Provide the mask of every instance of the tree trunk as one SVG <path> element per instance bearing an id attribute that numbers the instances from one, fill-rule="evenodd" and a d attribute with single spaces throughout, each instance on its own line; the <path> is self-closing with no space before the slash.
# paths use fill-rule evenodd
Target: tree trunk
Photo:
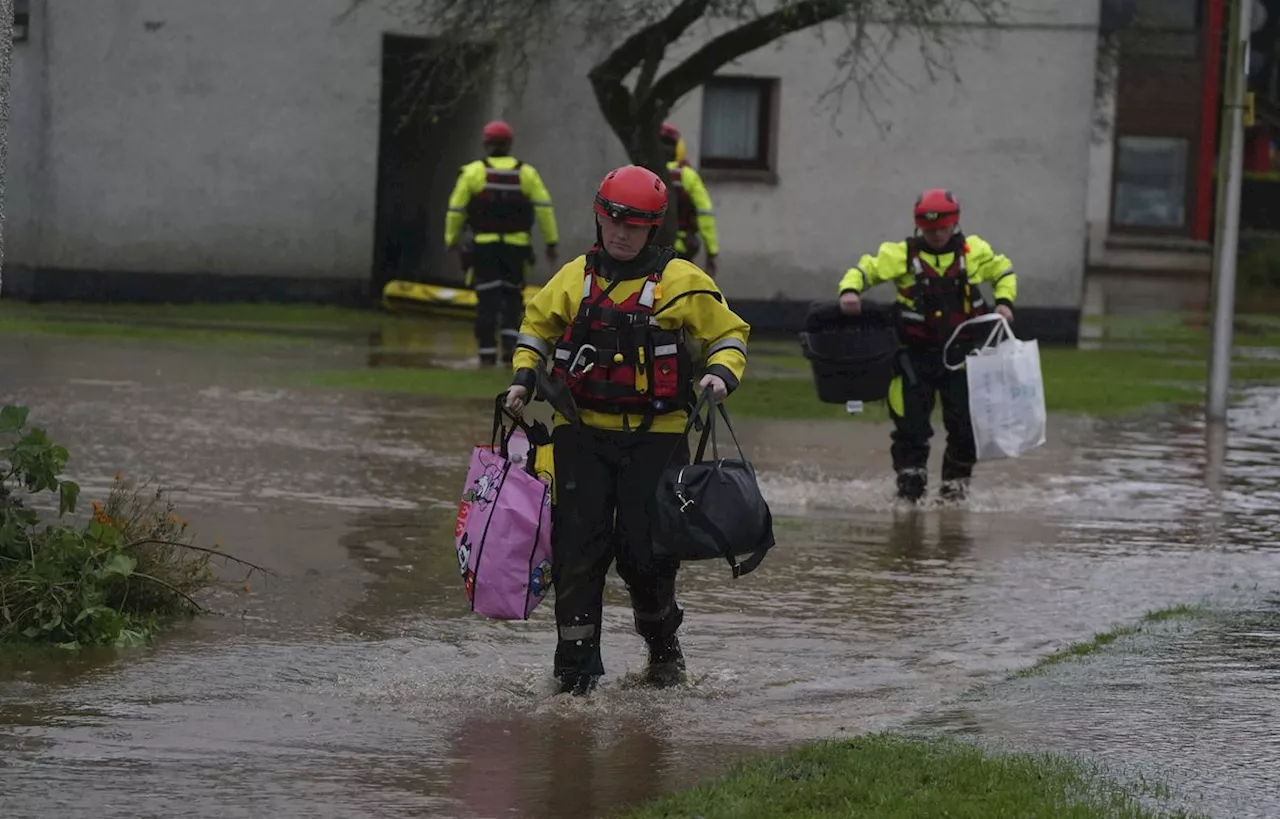
<path id="1" fill-rule="evenodd" d="M 668 202 L 665 220 L 654 239 L 656 243 L 662 245 L 673 245 L 676 236 L 677 210 L 675 193 L 671 188 L 665 150 L 659 136 L 660 116 L 641 117 L 632 127 L 629 134 L 620 136 L 627 147 L 628 156 L 631 162 L 646 168 L 658 175 L 668 187 Z"/>
<path id="2" fill-rule="evenodd" d="M 10 81 L 12 57 L 13 0 L 0 0 L 0 272 L 3 268 L 4 256 L 5 221 L 4 217 L 5 183 L 8 161 L 8 149 Z M 0 273 L 0 288 L 2 288 L 2 273 Z"/>

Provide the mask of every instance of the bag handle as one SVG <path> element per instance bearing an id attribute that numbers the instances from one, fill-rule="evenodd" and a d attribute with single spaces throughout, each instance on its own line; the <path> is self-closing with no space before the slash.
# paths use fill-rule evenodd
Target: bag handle
<path id="1" fill-rule="evenodd" d="M 708 440 L 710 440 L 713 460 L 716 462 L 720 461 L 715 431 L 715 416 L 714 409 L 708 405 L 706 420 L 692 463 L 702 463 Z M 703 403 L 700 398 L 700 405 Z"/>
<path id="2" fill-rule="evenodd" d="M 981 346 L 975 349 L 975 353 L 997 345 L 1007 339 L 1016 339 L 1006 319 L 999 313 L 993 312 L 965 320 L 956 327 L 943 347 L 943 365 L 949 370 L 958 370 L 964 366 L 964 360 L 954 366 L 948 363 L 948 350 L 959 334 L 966 326 L 979 324 L 992 323 L 996 325 Z M 1003 332 L 1004 338 L 996 341 L 996 336 Z"/>
<path id="3" fill-rule="evenodd" d="M 510 441 L 517 429 L 523 430 L 529 439 L 531 449 L 535 444 L 534 431 L 521 417 L 517 416 L 505 407 L 507 392 L 503 391 L 496 396 L 490 444 L 505 460 L 510 458 L 509 446 Z M 504 421 L 504 415 L 512 422 L 509 431 Z"/>
<path id="4" fill-rule="evenodd" d="M 717 403 L 715 406 L 722 418 L 725 426 L 729 431 L 741 460 L 745 462 L 747 460 L 733 429 L 726 409 L 723 403 Z"/>
<path id="5" fill-rule="evenodd" d="M 710 396 L 704 391 L 697 399 L 693 406 L 688 412 L 687 420 L 682 434 L 687 439 L 689 434 L 696 426 L 701 432 L 697 449 L 698 456 L 692 463 L 698 463 L 705 448 L 707 437 L 711 432 L 710 426 L 713 421 L 712 415 L 708 412 L 708 423 L 700 424 L 700 416 L 704 407 L 708 402 Z M 668 457 L 666 466 L 670 467 L 679 449 L 678 445 L 673 447 Z"/>
<path id="6" fill-rule="evenodd" d="M 718 411 L 731 436 L 740 458 L 743 462 L 747 460 L 734 431 L 723 403 L 713 403 L 712 391 L 708 389 L 701 394 L 694 413 L 691 418 L 697 417 L 701 407 L 707 404 L 707 419 L 702 433 L 700 437 L 693 463 L 698 463 L 702 462 L 708 440 L 710 440 L 713 460 L 717 462 L 721 460 L 719 453 L 715 430 L 716 423 L 714 414 Z"/>

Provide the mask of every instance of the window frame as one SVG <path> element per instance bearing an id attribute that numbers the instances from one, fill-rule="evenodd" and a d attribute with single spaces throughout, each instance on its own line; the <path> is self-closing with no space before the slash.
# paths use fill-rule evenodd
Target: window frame
<path id="1" fill-rule="evenodd" d="M 759 174 L 772 175 L 776 168 L 778 92 L 780 83 L 778 78 L 741 75 L 715 75 L 704 84 L 699 155 L 699 171 L 724 172 L 728 175 L 743 174 L 755 175 Z M 757 118 L 757 149 L 755 157 L 749 158 L 717 156 L 707 150 L 706 138 L 708 133 L 706 96 L 709 90 L 717 87 L 738 89 L 749 88 L 756 92 L 759 103 L 759 112 Z"/>
<path id="2" fill-rule="evenodd" d="M 1142 59 L 1179 60 L 1196 61 L 1202 59 L 1204 51 L 1205 0 L 1187 0 L 1191 5 L 1192 19 L 1189 26 L 1151 25 L 1143 23 L 1139 10 L 1129 25 L 1119 32 L 1121 52 L 1127 57 Z M 1185 38 L 1192 44 L 1189 49 L 1170 48 L 1167 43 L 1176 42 L 1175 38 Z"/>
<path id="3" fill-rule="evenodd" d="M 1111 232 L 1117 234 L 1159 236 L 1190 236 L 1194 226 L 1194 208 L 1196 140 L 1187 134 L 1163 133 L 1144 131 L 1128 131 L 1114 135 L 1109 217 Z M 1120 222 L 1117 218 L 1118 189 L 1121 178 L 1120 158 L 1122 141 L 1130 138 L 1180 141 L 1185 144 L 1183 198 L 1183 219 L 1181 225 L 1137 225 Z"/>

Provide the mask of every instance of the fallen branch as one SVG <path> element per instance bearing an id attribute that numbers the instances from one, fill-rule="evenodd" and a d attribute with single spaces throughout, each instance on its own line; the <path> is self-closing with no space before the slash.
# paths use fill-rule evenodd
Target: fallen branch
<path id="1" fill-rule="evenodd" d="M 224 558 L 259 571 L 265 575 L 276 576 L 274 572 L 251 562 L 217 550 L 185 543 L 160 539 L 146 538 L 129 543 L 125 548 L 131 548 L 141 545 L 147 544 L 164 545 L 182 548 L 204 553 Z"/>
<path id="2" fill-rule="evenodd" d="M 197 612 L 204 613 L 206 610 L 189 595 L 171 584 L 148 574 L 134 571 L 130 576 L 142 578 L 153 582 L 168 589 L 184 598 Z"/>

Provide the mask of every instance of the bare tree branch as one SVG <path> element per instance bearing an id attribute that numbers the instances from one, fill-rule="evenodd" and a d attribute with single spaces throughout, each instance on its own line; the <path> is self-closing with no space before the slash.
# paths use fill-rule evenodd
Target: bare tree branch
<path id="1" fill-rule="evenodd" d="M 530 73 L 532 56 L 551 43 L 565 41 L 566 21 L 583 34 L 585 47 L 607 47 L 607 54 L 587 73 L 602 113 L 635 161 L 649 150 L 637 141 L 636 131 L 659 121 L 681 97 L 698 87 L 729 62 L 806 28 L 825 40 L 824 23 L 843 21 L 849 44 L 836 61 L 837 75 L 818 101 L 835 105 L 837 116 L 847 89 L 856 86 L 862 109 L 871 109 L 871 94 L 884 95 L 879 83 L 890 71 L 886 58 L 904 33 L 916 34 L 926 72 L 931 78 L 949 65 L 945 43 L 967 18 L 996 25 L 1009 0 L 781 0 L 767 4 L 758 0 L 352 0 L 338 20 L 348 20 L 358 7 L 375 4 L 405 19 L 419 23 L 432 35 L 433 46 L 418 56 L 407 96 L 400 101 L 405 117 L 426 105 L 434 116 L 445 113 L 498 74 L 509 90 L 518 95 Z M 697 22 L 738 24 L 708 40 L 676 66 L 659 77 L 662 61 L 671 46 L 688 37 Z M 500 52 L 497 59 L 479 61 L 475 54 L 480 45 L 491 45 Z M 621 31 L 619 43 L 610 46 L 610 38 Z"/>
<path id="2" fill-rule="evenodd" d="M 599 80 L 621 82 L 643 60 L 655 50 L 664 51 L 667 45 L 677 40 L 686 30 L 707 11 L 709 0 L 683 0 L 665 17 L 631 36 L 588 73 L 594 84 Z"/>
<path id="3" fill-rule="evenodd" d="M 129 548 L 148 544 L 169 546 L 204 553 L 226 559 L 260 572 L 265 575 L 276 575 L 272 571 L 249 561 L 234 556 L 218 550 L 177 541 L 149 538 L 144 538 L 127 544 Z"/>
<path id="4" fill-rule="evenodd" d="M 726 63 L 752 52 L 788 34 L 838 18 L 848 10 L 850 3 L 846 0 L 803 0 L 803 2 L 785 5 L 776 11 L 750 21 L 714 38 L 666 74 L 656 83 L 652 92 L 654 98 L 670 105 L 704 82 Z"/>
<path id="5" fill-rule="evenodd" d="M 150 581 L 184 598 L 193 609 L 197 612 L 205 612 L 204 608 L 188 594 L 169 583 L 153 576 L 149 574 L 138 572 L 134 572 L 129 576 L 136 577 Z"/>
<path id="6" fill-rule="evenodd" d="M 663 48 L 654 48 L 647 55 L 641 67 L 641 71 L 636 83 L 634 98 L 647 98 L 650 91 L 665 52 L 665 43 Z"/>

